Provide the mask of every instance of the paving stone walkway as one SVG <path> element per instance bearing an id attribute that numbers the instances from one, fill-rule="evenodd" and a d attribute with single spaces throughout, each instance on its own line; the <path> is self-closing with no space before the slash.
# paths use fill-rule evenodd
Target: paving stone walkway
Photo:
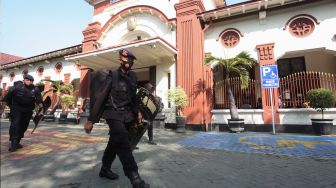
<path id="1" fill-rule="evenodd" d="M 154 129 L 154 140 L 159 144 L 155 146 L 147 144 L 146 134 L 138 145 L 140 149 L 133 152 L 139 167 L 139 172 L 144 180 L 150 184 L 152 188 L 282 188 L 336 188 L 336 163 L 334 145 L 334 137 L 311 137 L 317 140 L 296 135 L 273 135 L 253 133 L 236 134 L 209 132 L 186 132 L 185 134 L 177 133 L 171 130 Z M 120 161 L 116 159 L 112 166 L 112 170 L 119 174 L 120 178 L 116 181 L 100 178 L 98 174 L 101 166 L 101 160 L 106 144 L 108 136 L 107 126 L 95 126 L 92 133 L 88 135 L 83 132 L 83 125 L 63 125 L 55 123 L 42 123 L 34 135 L 27 131 L 22 142 L 25 148 L 13 153 L 8 152 L 8 122 L 1 120 L 1 187 L 8 188 L 131 188 L 129 181 L 124 175 Z M 304 155 L 294 155 L 294 150 L 303 151 Z M 307 155 L 319 151 L 324 152 L 321 156 L 315 155 Z M 316 150 L 320 147 L 329 147 L 329 154 L 323 149 Z M 286 150 L 285 155 L 280 152 L 277 150 Z M 307 153 L 307 149 L 316 149 Z"/>
<path id="2" fill-rule="evenodd" d="M 250 133 L 243 133 L 237 134 L 227 133 L 201 132 L 201 133 L 178 142 L 179 145 L 189 147 L 211 149 L 222 149 L 228 151 L 233 151 L 249 153 L 259 153 L 266 154 L 285 155 L 303 157 L 332 158 L 336 160 L 336 136 L 316 136 L 298 135 L 278 134 L 274 135 L 270 134 Z"/>

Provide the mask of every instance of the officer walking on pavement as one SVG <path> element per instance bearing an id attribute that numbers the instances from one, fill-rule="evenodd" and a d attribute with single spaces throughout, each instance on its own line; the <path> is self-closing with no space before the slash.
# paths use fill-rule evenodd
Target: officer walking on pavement
<path id="1" fill-rule="evenodd" d="M 27 129 L 34 110 L 35 104 L 36 103 L 38 104 L 39 108 L 43 108 L 42 101 L 41 93 L 39 89 L 34 85 L 33 86 L 34 79 L 31 75 L 25 74 L 23 82 L 16 82 L 13 87 L 10 88 L 8 92 L 3 99 L 7 104 L 10 108 L 10 113 L 11 123 L 9 131 L 10 138 L 11 144 L 9 151 L 13 152 L 23 147 L 20 143 L 21 140 L 24 136 L 24 134 Z"/>
<path id="2" fill-rule="evenodd" d="M 94 91 L 91 87 L 90 106 L 90 114 L 87 122 L 84 126 L 85 132 L 90 133 L 93 127 L 93 124 L 99 121 L 101 115 L 106 120 L 109 126 L 109 140 L 102 159 L 102 168 L 98 176 L 114 180 L 114 179 L 118 179 L 118 175 L 111 171 L 111 166 L 117 154 L 122 164 L 124 173 L 129 179 L 133 187 L 134 188 L 149 188 L 150 186 L 142 180 L 138 172 L 138 167 L 132 153 L 128 136 L 127 127 L 134 125 L 135 121 L 141 121 L 142 116 L 138 109 L 136 101 L 137 77 L 131 68 L 136 58 L 131 51 L 122 48 L 119 52 L 120 67 L 116 70 L 110 71 L 104 79 L 104 83 L 99 83 L 99 88 Z M 93 86 L 91 82 L 90 87 Z"/>

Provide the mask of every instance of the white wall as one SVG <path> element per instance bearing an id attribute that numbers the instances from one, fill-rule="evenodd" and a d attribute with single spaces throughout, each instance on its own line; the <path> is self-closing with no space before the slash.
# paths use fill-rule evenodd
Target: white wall
<path id="1" fill-rule="evenodd" d="M 267 12 L 267 19 L 261 24 L 257 15 L 251 16 L 215 24 L 211 27 L 208 30 L 205 34 L 205 53 L 210 52 L 215 56 L 226 57 L 232 57 L 244 50 L 249 52 L 253 57 L 257 59 L 256 45 L 271 43 L 275 43 L 274 52 L 275 58 L 277 59 L 287 52 L 294 51 L 312 49 L 326 47 L 324 48 L 336 51 L 336 47 L 335 40 L 332 39 L 335 34 L 336 16 L 336 1 L 322 1 L 317 7 L 316 4 L 296 7 L 274 12 Z M 296 38 L 289 33 L 288 29 L 282 30 L 288 20 L 294 16 L 299 15 L 300 14 L 308 14 L 313 16 L 321 22 L 319 25 L 316 25 L 315 30 L 312 34 L 304 38 Z M 216 40 L 221 32 L 228 28 L 237 28 L 244 36 L 240 38 L 240 42 L 236 47 L 229 49 L 224 49 L 220 42 Z"/>
<path id="2" fill-rule="evenodd" d="M 164 63 L 156 66 L 156 95 L 160 96 L 162 98 L 162 102 L 163 102 L 166 109 L 168 106 L 167 91 L 168 93 L 168 73 L 172 74 L 171 75 L 171 79 L 170 84 L 171 82 L 171 88 L 177 87 L 176 86 L 176 69 L 175 62 L 171 62 L 167 63 Z"/>
<path id="3" fill-rule="evenodd" d="M 311 108 L 306 108 L 302 109 L 279 109 L 278 112 L 279 112 L 280 124 L 285 124 L 304 125 L 311 125 L 311 119 L 321 119 L 322 115 L 321 116 L 321 112 L 317 112 L 317 111 Z M 324 118 L 327 119 L 334 119 L 333 124 L 334 125 L 336 125 L 336 108 L 331 108 L 324 111 Z"/>
<path id="4" fill-rule="evenodd" d="M 239 117 L 239 118 L 244 119 L 244 123 L 247 124 L 262 124 L 264 123 L 263 118 L 263 110 L 261 109 L 238 109 Z M 211 111 L 212 115 L 212 119 L 211 123 L 216 124 L 228 124 L 228 120 L 226 119 L 231 119 L 230 114 L 230 110 L 228 109 L 217 109 Z"/>
<path id="5" fill-rule="evenodd" d="M 311 108 L 306 109 L 279 109 L 278 112 L 279 112 L 280 124 L 287 125 L 311 125 L 311 119 L 321 119 L 321 113 Z M 238 109 L 239 115 L 240 118 L 244 119 L 245 124 L 264 124 L 263 117 L 263 109 L 247 109 L 249 110 L 242 109 Z M 230 114 L 229 109 L 224 109 L 220 110 L 211 110 L 212 116 L 212 123 L 217 124 L 226 124 L 228 123 L 227 119 L 230 119 Z M 324 119 L 334 119 L 333 124 L 336 125 L 336 108 L 327 109 L 324 113 Z"/>
<path id="6" fill-rule="evenodd" d="M 2 87 L 2 83 L 7 83 L 7 87 L 12 86 L 14 82 L 19 80 L 23 80 L 22 73 L 22 71 L 26 69 L 28 70 L 28 74 L 32 75 L 34 78 L 34 82 L 35 84 L 39 82 L 40 80 L 45 78 L 46 76 L 50 76 L 52 80 L 63 80 L 64 82 L 64 74 L 70 73 L 70 83 L 73 79 L 78 78 L 80 78 L 80 71 L 77 71 L 74 63 L 69 62 L 64 60 L 64 58 L 57 58 L 49 60 L 50 63 L 46 63 L 46 61 L 41 61 L 34 63 L 31 64 L 31 66 L 25 65 L 19 67 L 21 68 L 15 69 L 13 68 L 5 70 L 1 70 L 3 74 L 3 78 L 1 83 L 1 87 Z M 63 68 L 60 74 L 56 74 L 54 70 L 54 66 L 59 62 L 63 63 L 62 64 Z M 37 70 L 39 66 L 43 66 L 44 70 L 43 74 L 40 78 L 37 73 Z M 16 73 L 13 81 L 10 81 L 9 76 L 9 75 L 12 72 Z"/>

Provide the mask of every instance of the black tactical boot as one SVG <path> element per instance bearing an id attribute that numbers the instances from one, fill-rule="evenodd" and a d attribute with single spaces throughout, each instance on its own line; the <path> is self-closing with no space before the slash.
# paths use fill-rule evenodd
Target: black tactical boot
<path id="1" fill-rule="evenodd" d="M 158 144 L 153 141 L 154 140 L 149 140 L 148 143 L 148 144 L 152 145 L 156 145 Z"/>
<path id="2" fill-rule="evenodd" d="M 118 179 L 119 176 L 115 173 L 110 170 L 110 168 L 104 167 L 102 167 L 100 172 L 99 175 L 100 177 L 104 177 L 112 180 Z"/>
<path id="3" fill-rule="evenodd" d="M 129 176 L 128 176 L 130 180 L 133 187 L 134 188 L 150 188 L 150 185 L 146 183 L 143 181 L 138 173 L 139 172 L 131 172 Z"/>
<path id="4" fill-rule="evenodd" d="M 10 152 L 14 152 L 19 149 L 23 147 L 17 140 L 12 140 L 11 143 L 11 145 L 9 149 Z"/>
<path id="5" fill-rule="evenodd" d="M 18 148 L 19 146 L 18 150 L 19 149 L 23 148 L 23 146 L 24 145 L 20 144 L 21 139 L 19 139 L 18 142 Z"/>

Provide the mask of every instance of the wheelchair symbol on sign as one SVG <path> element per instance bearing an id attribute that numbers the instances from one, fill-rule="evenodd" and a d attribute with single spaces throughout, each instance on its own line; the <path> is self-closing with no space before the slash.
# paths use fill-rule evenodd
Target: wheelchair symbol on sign
<path id="1" fill-rule="evenodd" d="M 272 71 L 271 74 L 271 76 L 269 77 L 273 78 L 277 78 L 277 74 L 276 73 Z"/>

